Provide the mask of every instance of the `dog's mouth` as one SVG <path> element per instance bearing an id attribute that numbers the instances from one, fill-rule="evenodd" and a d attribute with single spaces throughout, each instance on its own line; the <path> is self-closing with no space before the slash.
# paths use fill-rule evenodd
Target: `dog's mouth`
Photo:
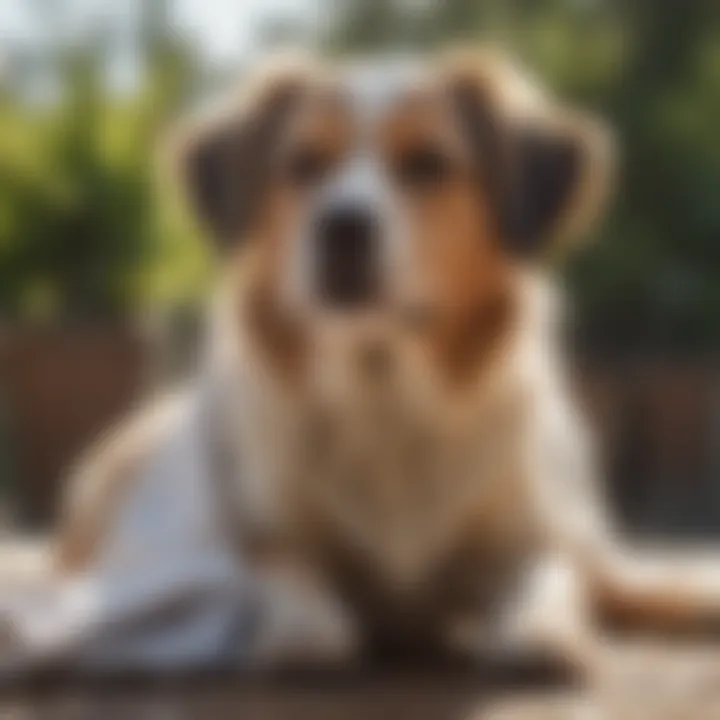
<path id="1" fill-rule="evenodd" d="M 381 338 L 370 340 L 359 345 L 355 352 L 357 371 L 360 378 L 370 382 L 379 382 L 386 381 L 391 378 L 397 365 L 396 351 L 389 343 Z"/>
<path id="2" fill-rule="evenodd" d="M 428 301 L 416 301 L 405 303 L 400 305 L 397 313 L 398 319 L 398 323 L 407 330 L 413 333 L 423 333 L 429 331 L 437 322 L 439 313 L 437 307 Z"/>
<path id="3" fill-rule="evenodd" d="M 392 346 L 394 342 L 404 337 L 420 337 L 432 331 L 439 324 L 441 317 L 440 309 L 432 302 L 424 301 L 411 301 L 405 302 L 388 298 L 379 298 L 374 301 L 347 307 L 321 305 L 315 312 L 311 321 L 320 330 L 318 334 L 336 336 L 351 345 L 364 348 L 361 353 L 372 356 L 382 355 L 381 347 Z"/>

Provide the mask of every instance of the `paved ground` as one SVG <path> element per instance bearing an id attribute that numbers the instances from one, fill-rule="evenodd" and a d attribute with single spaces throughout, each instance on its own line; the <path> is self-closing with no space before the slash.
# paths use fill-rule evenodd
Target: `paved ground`
<path id="1" fill-rule="evenodd" d="M 253 720 L 509 720 L 720 720 L 720 646 L 679 646 L 637 641 L 619 643 L 613 648 L 616 658 L 608 675 L 595 686 L 584 689 L 550 683 L 533 676 L 504 678 L 495 675 L 420 671 L 385 671 L 359 676 L 253 677 L 236 675 L 169 677 L 62 678 L 57 676 L 5 687 L 0 695 L 0 720 L 72 719 L 85 720 L 124 718 L 139 720 L 159 718 L 166 720 L 242 718 Z"/>
<path id="2" fill-rule="evenodd" d="M 228 675 L 218 676 L 81 678 L 58 675 L 0 686 L 0 720 L 77 720 L 151 719 L 174 720 L 240 718 L 251 720 L 601 720 L 720 720 L 720 643 L 667 642 L 625 638 L 608 644 L 609 661 L 604 673 L 592 686 L 580 688 L 550 680 L 534 671 L 521 673 L 511 668 L 464 671 L 390 670 L 338 675 L 318 674 L 301 678 Z M 14 572 L 23 575 L 42 559 L 31 546 L 12 553 Z M 6 571 L 13 565 L 2 552 Z"/>

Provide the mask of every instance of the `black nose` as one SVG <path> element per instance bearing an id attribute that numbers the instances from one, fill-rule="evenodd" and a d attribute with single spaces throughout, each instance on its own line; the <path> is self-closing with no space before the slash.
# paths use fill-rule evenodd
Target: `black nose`
<path id="1" fill-rule="evenodd" d="M 321 296 L 328 303 L 339 306 L 354 306 L 371 300 L 377 291 L 377 261 L 378 221 L 370 208 L 359 206 L 348 205 L 329 209 L 319 217 L 316 228 L 318 285 Z"/>

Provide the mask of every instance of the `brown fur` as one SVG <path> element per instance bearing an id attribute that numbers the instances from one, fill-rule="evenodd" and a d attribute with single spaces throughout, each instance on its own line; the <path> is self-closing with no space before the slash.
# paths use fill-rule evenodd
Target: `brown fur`
<path id="1" fill-rule="evenodd" d="M 422 288 L 422 301 L 428 305 L 430 316 L 419 334 L 419 342 L 442 368 L 449 381 L 474 380 L 479 368 L 513 323 L 513 263 L 503 251 L 493 219 L 487 187 L 479 186 L 475 175 L 462 159 L 467 155 L 467 142 L 448 107 L 441 103 L 436 90 L 410 98 L 377 131 L 389 165 L 401 154 L 428 142 L 441 142 L 452 152 L 456 166 L 453 176 L 438 190 L 406 201 L 419 259 L 412 284 Z M 280 367 L 298 366 L 302 343 L 302 330 L 285 322 L 277 298 L 280 291 L 276 270 L 279 258 L 291 250 L 282 243 L 297 220 L 303 199 L 278 180 L 269 193 L 252 236 L 256 245 L 251 249 L 239 248 L 237 263 L 254 266 L 256 275 L 252 291 L 239 290 L 253 295 L 251 321 L 259 345 Z M 323 93 L 300 101 L 287 121 L 289 136 L 281 146 L 280 158 L 296 147 L 311 147 L 338 163 L 352 135 L 352 118 L 342 115 Z"/>

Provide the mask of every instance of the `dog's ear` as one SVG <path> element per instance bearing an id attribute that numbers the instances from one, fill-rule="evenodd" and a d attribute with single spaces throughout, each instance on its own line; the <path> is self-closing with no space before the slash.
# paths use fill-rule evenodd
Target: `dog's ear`
<path id="1" fill-rule="evenodd" d="M 548 117 L 520 120 L 510 128 L 510 186 L 504 213 L 503 230 L 505 239 L 518 254 L 525 256 L 535 256 L 548 248 L 580 238 L 600 215 L 608 194 L 610 160 L 611 156 L 609 134 L 597 121 L 568 111 L 557 111 Z"/>
<path id="2" fill-rule="evenodd" d="M 290 63 L 284 59 L 275 62 L 248 82 L 238 98 L 205 116 L 191 121 L 172 136 L 170 153 L 175 174 L 192 210 L 220 248 L 233 247 L 249 232 L 262 202 L 263 194 L 270 180 L 272 151 L 294 105 L 305 90 L 310 80 L 309 63 Z"/>
<path id="3" fill-rule="evenodd" d="M 465 54 L 453 57 L 450 67 L 450 87 L 460 120 L 471 143 L 476 170 L 495 216 L 498 235 L 507 248 L 519 256 L 527 258 L 538 257 L 561 242 L 576 238 L 586 231 L 600 213 L 606 199 L 613 158 L 612 145 L 608 131 L 598 122 L 561 106 L 547 98 L 504 60 L 496 55 Z"/>

